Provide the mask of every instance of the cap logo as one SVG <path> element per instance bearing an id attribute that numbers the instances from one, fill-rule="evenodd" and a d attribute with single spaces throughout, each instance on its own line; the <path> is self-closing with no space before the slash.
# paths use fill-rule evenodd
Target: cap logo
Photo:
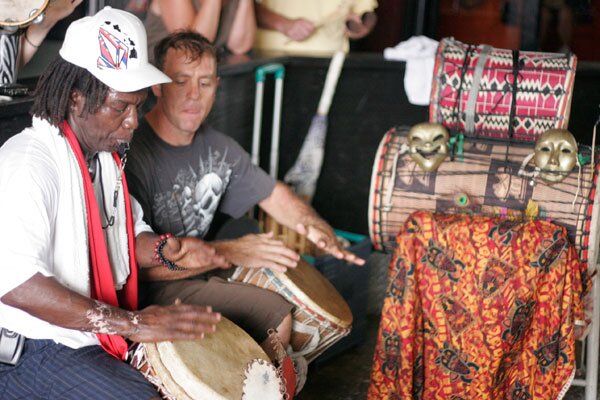
<path id="1" fill-rule="evenodd" d="M 105 21 L 106 27 L 100 27 L 98 34 L 98 42 L 100 49 L 100 55 L 97 60 L 97 67 L 100 69 L 114 69 L 118 70 L 127 69 L 129 58 L 137 58 L 137 52 L 135 48 L 135 44 L 125 33 L 121 32 L 119 25 L 112 25 L 109 21 Z M 112 29 L 112 33 L 107 29 Z"/>

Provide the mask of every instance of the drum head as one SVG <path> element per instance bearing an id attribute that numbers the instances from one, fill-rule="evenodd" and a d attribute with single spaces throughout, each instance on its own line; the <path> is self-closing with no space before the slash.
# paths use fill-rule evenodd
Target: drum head
<path id="1" fill-rule="evenodd" d="M 223 318 L 217 326 L 216 332 L 206 335 L 204 339 L 195 341 L 162 342 L 154 344 L 145 344 L 149 361 L 162 381 L 172 394 L 179 399 L 242 399 L 244 394 L 244 385 L 250 372 L 258 368 L 271 365 L 269 358 L 259 345 L 246 333 L 231 321 Z M 265 382 L 265 386 L 274 393 L 281 393 L 280 389 L 282 385 L 280 378 L 275 374 L 264 374 L 271 382 Z"/>
<path id="2" fill-rule="evenodd" d="M 48 0 L 0 0 L 0 28 L 4 26 L 10 26 L 17 27 L 24 26 L 32 22 L 36 18 L 43 13 L 48 4 Z"/>
<path id="3" fill-rule="evenodd" d="M 278 278 L 305 304 L 317 310 L 331 321 L 344 328 L 347 328 L 351 326 L 353 319 L 352 313 L 347 303 L 334 286 L 313 266 L 301 259 L 296 268 L 289 268 L 286 273 L 281 273 L 275 272 Z"/>

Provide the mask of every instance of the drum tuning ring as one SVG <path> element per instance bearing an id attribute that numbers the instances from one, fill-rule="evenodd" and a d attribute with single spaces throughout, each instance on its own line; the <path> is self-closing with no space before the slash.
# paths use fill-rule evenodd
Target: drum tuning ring
<path id="1" fill-rule="evenodd" d="M 18 29 L 18 26 L 14 25 L 10 25 L 4 26 L 0 23 L 0 34 L 7 34 L 11 35 L 16 33 Z M 13 22 L 17 22 L 12 18 L 8 18 L 3 21 L 9 23 Z"/>
<path id="2" fill-rule="evenodd" d="M 39 24 L 43 22 L 45 17 L 45 13 L 42 12 L 36 17 L 32 20 L 32 23 L 35 24 Z M 38 9 L 32 9 L 30 13 L 29 14 L 30 17 L 34 15 L 38 12 Z"/>

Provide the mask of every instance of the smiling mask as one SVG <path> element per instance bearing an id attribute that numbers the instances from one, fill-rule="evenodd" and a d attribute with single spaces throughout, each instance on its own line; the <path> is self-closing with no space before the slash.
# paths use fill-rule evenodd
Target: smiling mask
<path id="1" fill-rule="evenodd" d="M 575 139 L 569 131 L 562 129 L 552 129 L 543 133 L 538 139 L 535 146 L 534 155 L 534 160 L 536 167 L 540 169 L 539 177 L 549 183 L 554 183 L 562 181 L 571 171 L 577 163 L 577 159 L 578 147 Z"/>
<path id="2" fill-rule="evenodd" d="M 434 172 L 448 155 L 448 148 L 449 136 L 448 132 L 441 124 L 433 123 L 421 123 L 412 127 L 408 134 L 409 155 L 425 172 Z"/>

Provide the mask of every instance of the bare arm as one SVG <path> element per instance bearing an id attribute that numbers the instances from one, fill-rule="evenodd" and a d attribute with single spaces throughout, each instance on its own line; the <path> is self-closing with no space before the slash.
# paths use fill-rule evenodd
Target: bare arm
<path id="1" fill-rule="evenodd" d="M 320 248 L 331 254 L 338 259 L 342 259 L 360 265 L 364 264 L 364 260 L 340 247 L 332 228 L 329 224 L 320 217 L 312 207 L 299 197 L 286 185 L 278 181 L 270 196 L 261 202 L 260 207 L 279 222 L 305 236 Z"/>
<path id="2" fill-rule="evenodd" d="M 168 239 L 163 251 L 166 258 L 174 262 L 179 266 L 188 269 L 181 271 L 171 271 L 154 258 L 154 248 L 159 236 L 145 232 L 136 237 L 136 255 L 140 268 L 140 279 L 149 281 L 154 280 L 173 280 L 191 277 L 218 268 L 229 268 L 231 265 L 222 254 L 217 254 L 214 246 L 196 238 L 191 237 L 177 238 L 173 237 Z"/>
<path id="3" fill-rule="evenodd" d="M 39 24 L 31 24 L 27 29 L 21 38 L 21 44 L 19 56 L 19 66 L 24 66 L 32 58 L 52 27 L 60 20 L 71 14 L 74 10 L 83 0 L 55 0 L 50 2 L 45 11 L 44 16 L 44 20 Z"/>
<path id="4" fill-rule="evenodd" d="M 299 41 L 305 40 L 313 34 L 316 28 L 313 22 L 303 18 L 294 19 L 290 19 L 280 14 L 275 12 L 259 3 L 256 3 L 256 14 L 258 26 L 259 27 L 264 29 L 277 31 L 285 35 L 292 40 Z"/>
<path id="5" fill-rule="evenodd" d="M 17 308 L 48 322 L 65 328 L 90 332 L 120 335 L 139 342 L 154 342 L 168 340 L 193 340 L 202 338 L 205 332 L 214 332 L 216 323 L 220 320 L 220 314 L 212 312 L 211 307 L 178 304 L 167 306 L 152 306 L 140 311 L 126 311 L 83 296 L 64 287 L 53 278 L 38 273 L 0 298 L 4 304 Z"/>
<path id="6" fill-rule="evenodd" d="M 242 54 L 248 52 L 253 46 L 256 34 L 256 20 L 254 6 L 254 0 L 240 0 L 238 6 L 227 42 L 227 47 L 233 54 Z"/>
<path id="7" fill-rule="evenodd" d="M 191 29 L 207 37 L 211 42 L 215 40 L 218 29 L 222 4 L 222 0 L 201 0 L 199 10 L 195 8 L 192 0 L 152 0 L 149 11 L 161 16 L 162 20 L 165 25 L 166 29 L 170 32 L 181 29 Z"/>

